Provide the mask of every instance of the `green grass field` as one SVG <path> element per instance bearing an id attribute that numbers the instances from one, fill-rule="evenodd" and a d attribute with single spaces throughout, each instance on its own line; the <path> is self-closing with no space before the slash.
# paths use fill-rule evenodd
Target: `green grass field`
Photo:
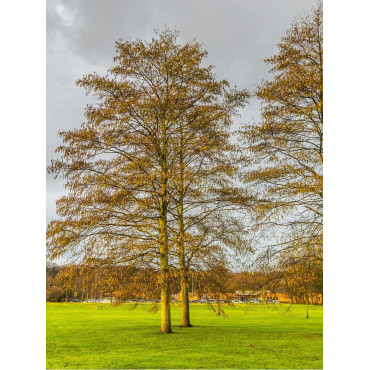
<path id="1" fill-rule="evenodd" d="M 294 305 L 287 312 L 288 305 L 241 304 L 223 308 L 228 317 L 217 316 L 204 304 L 191 304 L 192 328 L 180 328 L 181 306 L 174 303 L 171 309 L 173 330 L 175 334 L 165 335 L 159 333 L 160 319 L 160 312 L 152 313 L 148 312 L 150 304 L 142 304 L 131 310 L 132 305 L 126 304 L 117 307 L 105 304 L 103 310 L 98 310 L 97 304 L 61 303 L 47 303 L 47 369 L 67 368 L 82 369 L 135 369 L 156 368 L 169 369 L 182 368 L 195 369 L 199 368 L 212 369 L 220 368 L 257 369 L 315 369 L 322 368 L 323 360 L 322 321 L 323 307 L 314 305 L 308 309 L 310 318 L 306 319 L 306 306 Z"/>

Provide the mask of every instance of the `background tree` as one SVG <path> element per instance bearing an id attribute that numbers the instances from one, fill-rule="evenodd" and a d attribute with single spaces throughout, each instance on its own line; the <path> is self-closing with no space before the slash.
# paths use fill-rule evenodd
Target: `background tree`
<path id="1" fill-rule="evenodd" d="M 291 249 L 282 254 L 279 263 L 282 273 L 282 285 L 290 296 L 293 303 L 298 303 L 307 305 L 312 304 L 323 303 L 317 300 L 319 295 L 323 295 L 323 268 L 322 261 L 314 257 L 316 256 L 305 255 L 305 251 L 300 250 L 293 252 Z M 308 309 L 307 311 L 307 318 L 308 316 Z"/>
<path id="2" fill-rule="evenodd" d="M 215 313 L 218 315 L 226 315 L 221 306 L 223 302 L 227 302 L 231 299 L 230 286 L 231 274 L 228 269 L 223 262 L 215 261 L 207 270 L 203 272 L 202 276 L 202 280 L 200 284 L 204 291 L 207 296 L 207 302 Z M 212 301 L 215 301 L 216 305 L 216 309 L 212 306 Z"/>
<path id="3" fill-rule="evenodd" d="M 47 261 L 46 264 L 46 286 L 47 292 L 53 285 L 53 280 L 57 275 L 60 269 L 60 267 L 58 264 Z"/>
<path id="4" fill-rule="evenodd" d="M 52 302 L 60 302 L 65 296 L 65 291 L 60 287 L 55 285 L 51 285 L 47 291 L 46 298 L 47 301 Z"/>
<path id="5" fill-rule="evenodd" d="M 244 159 L 245 170 L 244 181 L 257 200 L 253 210 L 257 236 L 254 237 L 264 245 L 269 244 L 264 257 L 275 258 L 282 247 L 307 250 L 318 259 L 322 259 L 322 223 L 323 175 L 322 169 L 323 161 L 323 49 L 322 8 L 320 4 L 309 16 L 296 20 L 278 45 L 279 52 L 265 61 L 272 66 L 270 71 L 273 75 L 272 81 L 263 82 L 255 94 L 262 101 L 261 122 L 244 126 L 240 133 L 248 151 Z M 269 243 L 273 239 L 276 243 Z"/>

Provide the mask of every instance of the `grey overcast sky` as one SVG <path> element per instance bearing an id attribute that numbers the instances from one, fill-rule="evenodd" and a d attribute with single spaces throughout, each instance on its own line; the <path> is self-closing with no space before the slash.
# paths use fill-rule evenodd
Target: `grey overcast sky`
<path id="1" fill-rule="evenodd" d="M 55 156 L 54 151 L 60 143 L 57 131 L 78 128 L 84 120 L 84 108 L 90 98 L 85 96 L 84 90 L 75 85 L 75 81 L 85 74 L 93 72 L 104 73 L 112 66 L 115 52 L 114 41 L 140 38 L 149 41 L 154 35 L 153 30 L 176 26 L 180 33 L 180 41 L 187 41 L 194 38 L 203 44 L 208 53 L 207 63 L 215 66 L 215 72 L 219 78 L 225 79 L 239 88 L 246 88 L 251 91 L 264 79 L 268 78 L 268 67 L 264 64 L 263 59 L 273 55 L 277 50 L 277 44 L 292 22 L 294 18 L 307 12 L 316 4 L 316 0 L 158 0 L 47 0 L 47 140 L 46 159 L 48 165 Z M 55 202 L 65 192 L 61 181 L 47 176 L 47 222 L 56 217 Z M 253 100 L 242 113 L 241 120 L 246 121 L 258 116 L 258 103 Z"/>

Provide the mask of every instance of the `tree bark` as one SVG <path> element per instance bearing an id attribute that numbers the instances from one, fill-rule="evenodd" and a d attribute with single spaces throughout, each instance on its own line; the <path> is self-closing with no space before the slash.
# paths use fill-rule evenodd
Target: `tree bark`
<path id="1" fill-rule="evenodd" d="M 180 273 L 181 286 L 182 296 L 182 320 L 181 327 L 191 327 L 190 320 L 189 297 L 189 287 L 188 270 L 186 265 L 185 256 L 184 235 L 183 212 L 183 206 L 182 197 L 180 197 L 180 202 L 178 212 L 179 219 L 178 220 L 179 233 L 178 242 L 179 257 Z"/>
<path id="2" fill-rule="evenodd" d="M 186 263 L 185 255 L 184 232 L 184 211 L 183 207 L 184 199 L 184 172 L 183 149 L 183 134 L 182 127 L 181 125 L 180 144 L 180 159 L 179 163 L 180 167 L 179 186 L 179 193 L 178 216 L 178 244 L 179 260 L 180 274 L 182 297 L 182 320 L 181 327 L 191 327 L 190 320 L 189 295 L 189 288 L 188 269 Z"/>
<path id="3" fill-rule="evenodd" d="M 189 298 L 189 280 L 187 275 L 187 271 L 185 269 L 179 268 L 181 269 L 180 273 L 181 279 L 182 301 L 182 321 L 181 326 L 184 327 L 191 327 L 190 320 Z"/>
<path id="4" fill-rule="evenodd" d="M 161 333 L 171 333 L 170 299 L 170 281 L 168 259 L 168 250 L 167 227 L 167 223 L 166 212 L 161 217 L 159 222 L 160 230 L 160 251 L 161 273 Z"/>
<path id="5" fill-rule="evenodd" d="M 168 179 L 167 158 L 167 145 L 166 128 L 164 124 L 162 126 L 162 156 L 161 160 L 162 174 L 161 194 L 159 212 L 159 225 L 160 247 L 161 284 L 161 333 L 171 333 L 170 296 L 170 282 L 168 258 L 168 235 L 167 218 L 168 196 L 167 183 Z"/>
<path id="6" fill-rule="evenodd" d="M 307 292 L 306 297 L 306 318 L 309 318 L 309 309 L 308 311 L 309 305 L 309 296 Z"/>

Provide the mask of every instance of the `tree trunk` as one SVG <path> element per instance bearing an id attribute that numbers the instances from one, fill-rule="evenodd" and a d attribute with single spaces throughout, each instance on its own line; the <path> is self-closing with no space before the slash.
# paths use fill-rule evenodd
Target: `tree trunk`
<path id="1" fill-rule="evenodd" d="M 191 327 L 190 320 L 189 297 L 189 287 L 188 270 L 186 264 L 185 258 L 184 235 L 184 230 L 182 208 L 182 200 L 179 209 L 179 221 L 178 219 L 179 229 L 178 246 L 179 254 L 180 276 L 181 283 L 182 299 L 182 320 L 181 327 Z"/>
<path id="2" fill-rule="evenodd" d="M 162 283 L 161 294 L 161 332 L 164 333 L 172 333 L 171 326 L 170 303 L 170 287 L 169 283 L 168 274 L 162 273 L 162 277 L 165 279 Z"/>
<path id="3" fill-rule="evenodd" d="M 309 314 L 308 310 L 309 306 L 309 296 L 307 292 L 306 297 L 306 318 L 309 318 Z"/>
<path id="4" fill-rule="evenodd" d="M 161 241 L 160 246 L 161 277 L 161 333 L 171 333 L 170 301 L 170 279 L 169 275 L 168 254 L 167 224 L 166 216 L 160 218 L 160 237 Z"/>
<path id="5" fill-rule="evenodd" d="M 181 273 L 181 279 L 182 299 L 182 321 L 181 326 L 184 327 L 191 327 L 190 320 L 189 298 L 189 280 L 187 275 L 187 271 L 181 270 L 180 275 Z"/>
<path id="6" fill-rule="evenodd" d="M 168 259 L 168 249 L 167 226 L 167 216 L 164 207 L 164 210 L 162 206 L 162 213 L 159 221 L 160 239 L 160 252 L 161 274 L 161 333 L 171 333 L 170 301 L 170 281 Z"/>
<path id="7" fill-rule="evenodd" d="M 162 129 L 162 157 L 161 164 L 163 176 L 162 181 L 159 214 L 159 226 L 160 248 L 161 283 L 161 333 L 171 333 L 170 297 L 170 282 L 168 258 L 168 238 L 167 215 L 168 200 L 167 198 L 168 194 L 167 189 L 168 174 L 167 165 L 167 142 L 165 126 L 163 124 Z"/>
<path id="8" fill-rule="evenodd" d="M 179 184 L 179 192 L 178 215 L 178 244 L 179 260 L 180 274 L 182 297 L 182 320 L 181 327 L 191 327 L 190 320 L 189 297 L 189 288 L 188 269 L 186 264 L 185 255 L 184 232 L 184 220 L 183 216 L 184 208 L 183 210 L 184 196 L 184 173 L 183 150 L 183 136 L 182 127 L 181 125 L 180 142 L 180 159 L 179 163 L 180 167 Z"/>

